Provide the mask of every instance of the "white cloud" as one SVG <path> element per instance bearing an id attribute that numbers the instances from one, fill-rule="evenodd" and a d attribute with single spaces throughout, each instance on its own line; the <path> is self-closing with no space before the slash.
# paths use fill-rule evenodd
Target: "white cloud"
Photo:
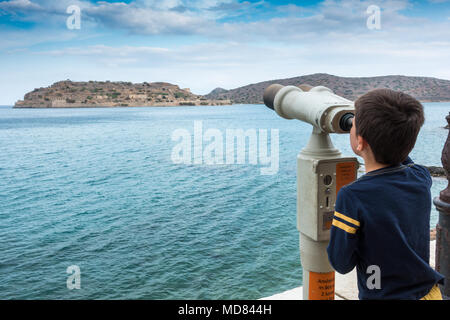
<path id="1" fill-rule="evenodd" d="M 0 9 L 7 10 L 42 10 L 42 8 L 38 5 L 28 0 L 12 0 L 8 1 L 0 2 Z"/>
<path id="2" fill-rule="evenodd" d="M 55 50 L 35 52 L 35 54 L 41 55 L 60 56 L 72 55 L 73 56 L 97 56 L 101 57 L 106 56 L 129 56 L 135 54 L 165 54 L 169 52 L 169 49 L 165 48 L 143 46 L 139 47 L 126 46 L 118 47 L 114 47 L 102 45 L 92 45 L 94 46 L 82 47 L 69 47 Z"/>
<path id="3" fill-rule="evenodd" d="M 186 34 L 195 33 L 195 29 L 203 27 L 206 24 L 204 19 L 193 14 L 181 13 L 174 11 L 167 10 L 161 11 L 150 8 L 142 8 L 132 5 L 128 5 L 124 3 L 100 3 L 102 4 L 85 9 L 83 13 L 96 21 L 108 27 L 115 28 L 122 28 L 137 34 Z"/>

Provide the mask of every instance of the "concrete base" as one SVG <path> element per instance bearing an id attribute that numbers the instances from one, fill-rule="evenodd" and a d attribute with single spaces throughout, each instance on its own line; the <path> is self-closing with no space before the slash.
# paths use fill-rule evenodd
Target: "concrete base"
<path id="1" fill-rule="evenodd" d="M 356 267 L 350 273 L 343 275 L 336 272 L 335 279 L 335 300 L 358 300 L 358 293 L 357 282 Z M 268 297 L 259 300 L 303 300 L 303 287 L 299 287 Z M 430 260 L 429 262 L 431 267 L 435 268 L 435 251 L 436 241 L 430 241 Z"/>

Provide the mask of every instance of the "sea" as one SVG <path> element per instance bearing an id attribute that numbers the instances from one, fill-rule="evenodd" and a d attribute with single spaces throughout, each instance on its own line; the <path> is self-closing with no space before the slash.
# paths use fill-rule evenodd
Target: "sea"
<path id="1" fill-rule="evenodd" d="M 284 120 L 263 105 L 235 105 L 227 106 L 72 109 L 14 109 L 8 105 L 0 108 L 0 299 L 258 299 L 303 285 L 299 251 L 299 234 L 296 228 L 296 156 L 307 142 L 312 130 L 311 126 L 296 120 Z M 225 144 L 227 129 L 250 130 L 261 137 L 267 132 L 267 151 L 278 151 L 277 168 L 269 174 L 261 173 L 268 162 L 246 160 L 242 163 L 209 163 L 193 154 L 182 162 L 177 156 L 182 135 L 190 134 L 187 147 L 195 148 L 195 124 L 201 125 L 204 140 L 208 132 Z M 425 103 L 426 121 L 410 156 L 416 163 L 428 166 L 441 166 L 441 152 L 448 133 L 445 117 L 450 112 L 450 103 Z M 354 156 L 349 144 L 349 135 L 330 135 L 334 145 L 346 156 Z M 448 185 L 443 178 L 433 178 L 432 198 Z M 439 217 L 433 205 L 430 228 L 434 228 Z"/>

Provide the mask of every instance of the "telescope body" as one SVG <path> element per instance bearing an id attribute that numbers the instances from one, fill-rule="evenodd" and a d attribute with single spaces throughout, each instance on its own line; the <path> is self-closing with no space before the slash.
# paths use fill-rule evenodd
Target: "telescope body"
<path id="1" fill-rule="evenodd" d="M 348 133 L 351 127 L 351 119 L 354 115 L 354 103 L 351 101 L 335 94 L 330 89 L 323 86 L 314 87 L 308 91 L 304 91 L 298 87 L 294 86 L 283 86 L 275 84 L 268 87 L 264 93 L 264 103 L 270 108 L 276 111 L 278 115 L 286 119 L 297 119 L 309 123 L 322 132 L 331 133 Z"/>

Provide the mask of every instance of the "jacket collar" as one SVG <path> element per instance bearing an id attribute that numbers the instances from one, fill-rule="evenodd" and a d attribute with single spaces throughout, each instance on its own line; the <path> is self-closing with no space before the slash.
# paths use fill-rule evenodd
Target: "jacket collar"
<path id="1" fill-rule="evenodd" d="M 404 169 L 408 166 L 400 164 L 394 164 L 396 165 L 391 165 L 387 167 L 386 167 L 371 171 L 365 174 L 364 176 L 373 176 L 387 173 L 399 171 Z"/>

